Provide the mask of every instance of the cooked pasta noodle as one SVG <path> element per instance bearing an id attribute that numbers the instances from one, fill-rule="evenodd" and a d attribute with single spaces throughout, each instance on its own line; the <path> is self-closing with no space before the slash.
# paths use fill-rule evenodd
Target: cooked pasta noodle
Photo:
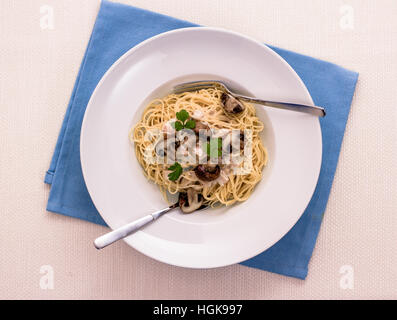
<path id="1" fill-rule="evenodd" d="M 247 200 L 262 177 L 262 171 L 267 162 L 267 152 L 263 145 L 259 134 L 264 128 L 263 124 L 256 115 L 256 111 L 252 104 L 244 103 L 245 109 L 240 115 L 230 115 L 225 112 L 221 100 L 222 91 L 215 88 L 209 88 L 194 92 L 186 92 L 179 94 L 171 94 L 161 99 L 156 99 L 151 102 L 144 111 L 141 119 L 131 130 L 129 136 L 135 147 L 136 156 L 144 171 L 145 176 L 151 181 L 158 185 L 165 198 L 169 198 L 167 193 L 174 194 L 193 189 L 204 197 L 204 204 L 213 206 L 220 205 L 228 205 Z M 212 129 L 238 130 L 251 133 L 252 161 L 248 171 L 243 174 L 235 174 L 236 166 L 220 164 L 220 174 L 218 178 L 212 181 L 201 181 L 190 164 L 181 164 L 184 170 L 176 181 L 172 181 L 168 178 L 170 164 L 148 161 L 147 157 L 148 149 L 151 156 L 156 157 L 156 151 L 149 147 L 165 133 L 173 133 L 174 129 L 171 124 L 176 120 L 176 113 L 182 110 L 186 110 L 192 118 L 204 123 Z M 157 132 L 151 138 L 147 138 L 147 132 Z M 243 167 L 242 163 L 236 167 Z"/>

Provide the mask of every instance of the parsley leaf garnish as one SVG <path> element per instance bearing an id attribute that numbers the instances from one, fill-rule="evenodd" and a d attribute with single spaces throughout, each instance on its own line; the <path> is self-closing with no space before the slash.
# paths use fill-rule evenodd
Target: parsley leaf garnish
<path id="1" fill-rule="evenodd" d="M 176 115 L 177 119 L 181 121 L 181 122 L 185 122 L 189 117 L 189 113 L 184 109 L 182 109 L 182 110 L 176 113 Z"/>
<path id="2" fill-rule="evenodd" d="M 193 120 L 188 120 L 185 125 L 185 128 L 192 129 L 194 129 L 196 125 L 196 122 Z"/>
<path id="3" fill-rule="evenodd" d="M 177 121 L 175 122 L 174 123 L 174 127 L 176 131 L 178 131 L 182 130 L 184 126 L 183 125 L 181 122 Z"/>
<path id="4" fill-rule="evenodd" d="M 175 181 L 179 178 L 182 173 L 183 170 L 181 165 L 177 162 L 176 161 L 173 165 L 168 168 L 168 170 L 171 170 L 172 172 L 168 174 L 168 179 L 171 181 Z"/>
<path id="5" fill-rule="evenodd" d="M 185 128 L 188 129 L 194 129 L 196 125 L 195 120 L 192 119 L 188 120 L 189 118 L 189 113 L 184 109 L 182 109 L 182 110 L 176 113 L 176 117 L 178 120 L 173 123 L 173 126 L 177 132 Z"/>

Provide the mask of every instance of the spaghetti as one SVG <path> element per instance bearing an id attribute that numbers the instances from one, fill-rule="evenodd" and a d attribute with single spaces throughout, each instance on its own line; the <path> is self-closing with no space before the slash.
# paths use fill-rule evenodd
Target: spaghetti
<path id="1" fill-rule="evenodd" d="M 179 94 L 171 94 L 161 99 L 156 99 L 149 103 L 144 112 L 141 119 L 131 130 L 129 134 L 130 141 L 134 143 L 136 156 L 148 179 L 158 185 L 165 198 L 169 200 L 168 194 L 187 193 L 191 201 L 191 190 L 203 198 L 202 204 L 211 206 L 224 205 L 229 205 L 247 200 L 262 177 L 262 171 L 267 162 L 267 152 L 263 145 L 259 134 L 264 128 L 263 124 L 257 116 L 253 105 L 244 102 L 244 111 L 237 115 L 227 113 L 222 102 L 222 91 L 216 88 L 210 88 L 192 92 L 186 92 Z M 178 121 L 177 116 L 182 110 L 189 115 L 189 119 L 193 120 L 195 129 L 201 128 L 208 129 L 209 135 L 208 139 L 221 138 L 223 142 L 227 140 L 227 133 L 237 130 L 241 133 L 239 139 L 249 139 L 250 155 L 249 169 L 242 173 L 236 174 L 237 169 L 242 169 L 246 163 L 232 164 L 227 164 L 221 160 L 217 165 L 182 163 L 180 171 L 170 176 L 171 169 L 179 166 L 157 161 L 150 161 L 148 155 L 156 159 L 159 154 L 153 146 L 161 140 L 166 142 L 171 140 L 170 136 L 176 133 L 175 128 L 180 129 L 174 124 Z M 209 159 L 204 148 L 197 143 L 192 150 L 202 155 L 204 149 L 204 158 Z M 179 147 L 180 142 L 175 142 L 174 148 Z M 223 143 L 219 150 L 226 150 Z M 238 153 L 243 154 L 242 148 Z M 205 140 L 204 147 L 208 145 Z"/>

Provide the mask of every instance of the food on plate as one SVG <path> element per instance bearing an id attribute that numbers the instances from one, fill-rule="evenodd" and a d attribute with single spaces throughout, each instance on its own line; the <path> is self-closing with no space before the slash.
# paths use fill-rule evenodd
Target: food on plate
<path id="1" fill-rule="evenodd" d="M 146 177 L 151 181 L 158 185 L 165 198 L 169 201 L 170 195 L 179 193 L 179 204 L 183 212 L 190 213 L 204 206 L 230 205 L 247 200 L 262 177 L 262 173 L 268 158 L 266 149 L 263 145 L 260 135 L 265 126 L 256 115 L 255 107 L 251 104 L 242 102 L 216 88 L 208 88 L 192 92 L 185 92 L 178 94 L 170 94 L 165 97 L 151 101 L 144 111 L 140 120 L 131 130 L 129 136 L 135 147 L 135 153 Z"/>

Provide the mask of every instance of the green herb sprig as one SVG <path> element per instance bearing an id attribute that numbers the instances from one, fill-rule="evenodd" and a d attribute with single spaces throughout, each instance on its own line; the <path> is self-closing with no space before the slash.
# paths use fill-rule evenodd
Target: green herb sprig
<path id="1" fill-rule="evenodd" d="M 184 109 L 182 109 L 182 110 L 176 113 L 176 118 L 179 119 L 172 124 L 176 131 L 179 131 L 183 129 L 194 129 L 196 125 L 196 123 L 193 119 L 189 119 L 190 117 L 188 112 Z"/>
<path id="2" fill-rule="evenodd" d="M 179 178 L 183 171 L 182 166 L 177 162 L 176 161 L 173 165 L 168 168 L 168 170 L 171 170 L 172 172 L 168 174 L 168 179 L 171 181 L 175 181 Z"/>

